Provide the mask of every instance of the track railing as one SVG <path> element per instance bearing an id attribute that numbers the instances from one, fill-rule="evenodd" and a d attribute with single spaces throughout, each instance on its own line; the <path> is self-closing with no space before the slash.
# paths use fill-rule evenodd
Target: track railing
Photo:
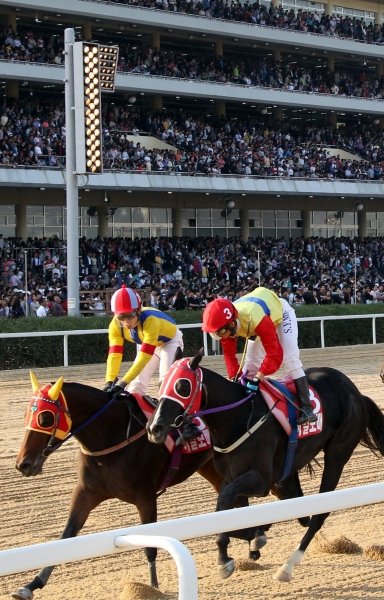
<path id="1" fill-rule="evenodd" d="M 68 344 L 69 336 L 84 335 L 105 334 L 109 333 L 107 329 L 88 329 L 86 330 L 74 330 L 60 331 L 38 332 L 8 333 L 0 334 L 0 339 L 36 337 L 40 337 L 59 336 L 63 338 L 63 367 L 69 366 L 69 355 Z M 320 325 L 321 348 L 325 348 L 325 321 L 342 320 L 371 319 L 372 344 L 377 344 L 376 333 L 376 321 L 380 318 L 384 318 L 384 313 L 377 314 L 361 315 L 356 315 L 309 317 L 305 317 L 297 318 L 298 322 L 307 322 L 318 321 Z M 205 332 L 202 332 L 203 340 L 204 355 L 208 357 L 209 353 L 208 339 L 211 337 Z M 177 325 L 181 329 L 190 329 L 197 328 L 201 329 L 202 323 L 195 323 L 191 324 L 183 324 Z M 212 339 L 211 346 L 213 353 L 216 354 L 220 352 L 219 344 Z"/>
<path id="2" fill-rule="evenodd" d="M 175 559 L 179 575 L 179 600 L 196 600 L 198 595 L 192 595 L 197 588 L 197 574 L 193 560 L 189 552 L 183 545 L 176 542 L 254 526 L 280 522 L 310 515 L 348 509 L 378 503 L 384 501 L 384 483 L 375 483 L 366 485 L 302 497 L 212 513 L 203 514 L 155 523 L 95 533 L 72 538 L 5 550 L 0 552 L 0 576 L 13 574 L 40 568 L 49 565 L 55 565 L 109 555 L 125 551 L 134 547 L 147 545 L 160 547 L 169 551 Z"/>

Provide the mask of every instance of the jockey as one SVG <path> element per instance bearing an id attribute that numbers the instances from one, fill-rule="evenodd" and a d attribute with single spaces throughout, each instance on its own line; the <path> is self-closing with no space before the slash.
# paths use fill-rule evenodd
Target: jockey
<path id="1" fill-rule="evenodd" d="M 174 320 L 168 315 L 155 308 L 143 307 L 140 295 L 134 290 L 124 285 L 113 294 L 111 301 L 111 309 L 114 315 L 109 327 L 109 352 L 107 362 L 105 391 L 113 392 L 113 396 L 119 396 L 127 385 L 129 392 L 135 392 L 145 395 L 147 390 L 150 380 L 156 368 L 159 367 L 159 379 L 160 383 L 174 361 L 175 354 L 178 348 L 183 349 L 183 337 Z M 135 360 L 124 376 L 114 384 L 119 372 L 123 356 L 124 340 L 139 345 Z"/>
<path id="2" fill-rule="evenodd" d="M 267 376 L 276 372 L 281 366 L 285 366 L 294 380 L 301 409 L 301 414 L 297 423 L 314 422 L 318 419 L 313 412 L 310 401 L 308 384 L 299 354 L 298 341 L 298 329 L 295 311 L 286 300 L 279 298 L 273 291 L 263 287 L 258 287 L 253 291 L 241 297 L 233 303 L 225 298 L 218 298 L 210 302 L 204 310 L 202 330 L 210 333 L 214 339 L 220 340 L 223 350 L 228 376 L 232 378 L 247 378 L 249 389 L 257 389 L 257 382 Z M 246 338 L 245 356 L 241 371 L 237 357 L 237 337 Z"/>

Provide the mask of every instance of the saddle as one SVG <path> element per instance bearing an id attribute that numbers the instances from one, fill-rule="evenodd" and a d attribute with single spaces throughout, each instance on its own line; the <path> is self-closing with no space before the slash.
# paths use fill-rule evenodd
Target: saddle
<path id="1" fill-rule="evenodd" d="M 323 417 L 321 400 L 317 393 L 313 388 L 309 387 L 310 398 L 314 413 L 318 416 L 317 421 L 300 425 L 297 424 L 297 419 L 294 420 L 290 414 L 290 407 L 295 407 L 295 417 L 297 411 L 296 407 L 297 403 L 296 388 L 293 379 L 289 377 L 281 379 L 270 379 L 266 378 L 259 382 L 259 389 L 266 404 L 289 437 L 291 435 L 293 427 L 297 427 L 297 436 L 299 439 L 318 434 L 322 431 L 323 425 Z"/>

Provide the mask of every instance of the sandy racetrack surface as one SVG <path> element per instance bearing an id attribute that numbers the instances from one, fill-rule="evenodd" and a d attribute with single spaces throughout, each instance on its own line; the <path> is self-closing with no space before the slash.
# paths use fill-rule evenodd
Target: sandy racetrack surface
<path id="1" fill-rule="evenodd" d="M 362 554 L 328 554 L 310 547 L 301 566 L 296 568 L 292 582 L 283 584 L 272 580 L 273 575 L 297 545 L 304 532 L 296 521 L 273 525 L 268 536 L 268 541 L 255 571 L 238 571 L 229 579 L 221 581 L 216 574 L 216 551 L 214 537 L 208 537 L 186 542 L 196 561 L 199 579 L 199 600 L 221 600 L 229 598 L 244 600 L 301 599 L 328 600 L 332 599 L 355 600 L 383 599 L 384 595 L 383 562 Z M 71 493 L 76 479 L 76 456 L 78 449 L 76 441 L 70 441 L 46 461 L 42 476 L 23 478 L 15 469 L 15 460 L 24 431 L 24 413 L 31 394 L 28 370 L 0 372 L 0 453 L 1 523 L 0 550 L 58 539 L 66 521 Z M 44 590 L 35 591 L 34 600 L 147 600 L 156 598 L 148 591 L 147 596 L 127 595 L 124 587 L 128 581 L 148 583 L 147 567 L 143 551 L 137 550 L 108 557 L 58 566 Z M 347 373 L 361 390 L 373 399 L 384 409 L 384 387 L 379 377 L 379 368 L 384 359 L 384 345 L 302 351 L 305 366 L 333 366 Z M 384 544 L 383 521 L 384 505 L 374 505 L 331 514 L 322 530 L 328 539 L 344 536 L 364 549 L 370 546 Z M 170 490 L 159 499 L 159 520 L 213 511 L 215 506 L 215 495 L 207 483 L 197 475 L 187 482 Z M 376 457 L 359 445 L 345 470 L 339 488 L 380 481 L 383 477 L 384 459 Z M 136 508 L 115 500 L 103 504 L 92 513 L 82 533 L 88 533 L 138 524 Z M 46 383 L 62 375 L 67 379 L 101 387 L 105 367 L 98 365 L 36 370 L 41 384 Z M 174 600 L 178 597 L 177 568 L 167 552 L 159 551 L 158 570 L 161 591 Z M 0 599 L 9 599 L 12 592 L 32 579 L 36 573 L 28 572 L 0 578 Z M 305 494 L 318 492 L 321 470 L 317 468 L 315 477 L 311 478 L 306 474 L 300 475 Z M 246 543 L 234 540 L 230 547 L 231 556 L 240 561 L 247 558 Z M 204 365 L 224 372 L 220 356 L 203 359 Z M 272 502 L 271 496 L 261 501 Z"/>

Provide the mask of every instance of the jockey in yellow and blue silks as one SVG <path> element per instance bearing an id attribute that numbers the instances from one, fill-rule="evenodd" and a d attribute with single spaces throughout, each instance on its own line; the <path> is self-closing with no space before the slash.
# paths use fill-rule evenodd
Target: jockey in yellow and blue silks
<path id="1" fill-rule="evenodd" d="M 147 391 L 152 376 L 157 368 L 159 369 L 159 381 L 161 382 L 164 376 L 171 366 L 178 348 L 183 349 L 183 337 L 174 320 L 168 315 L 155 308 L 143 307 L 139 294 L 134 290 L 124 285 L 112 295 L 111 308 L 114 316 L 109 326 L 109 352 L 107 362 L 105 391 L 111 391 L 114 395 L 118 396 L 128 384 L 128 392 L 136 392 L 144 395 Z M 120 378 L 114 386 L 114 381 L 118 377 L 123 355 L 124 341 L 133 343 L 138 345 L 138 351 L 135 360 L 122 378 Z"/>
<path id="2" fill-rule="evenodd" d="M 228 377 L 243 380 L 251 390 L 256 390 L 259 380 L 276 372 L 281 366 L 285 366 L 295 383 L 301 410 L 301 414 L 298 419 L 299 424 L 317 421 L 316 417 L 312 410 L 307 379 L 300 358 L 298 344 L 298 329 L 295 311 L 284 299 L 278 297 L 272 290 L 263 287 L 259 287 L 251 292 L 241 297 L 233 303 L 225 298 L 217 298 L 207 305 L 203 314 L 203 331 L 209 332 L 214 339 L 221 340 Z M 247 338 L 244 365 L 241 370 L 236 354 L 238 337 Z"/>

